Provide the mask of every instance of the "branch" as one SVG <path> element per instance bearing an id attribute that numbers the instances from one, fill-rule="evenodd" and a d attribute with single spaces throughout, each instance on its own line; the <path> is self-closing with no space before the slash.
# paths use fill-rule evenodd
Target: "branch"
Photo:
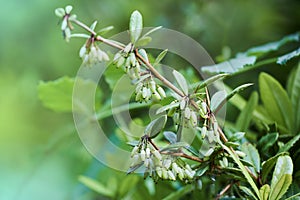
<path id="1" fill-rule="evenodd" d="M 202 163 L 203 162 L 204 162 L 203 160 L 197 157 L 191 156 L 181 152 L 171 152 L 173 153 L 167 152 L 159 152 L 162 154 L 170 155 L 180 157 L 186 158 L 194 161 Z"/>
<path id="2" fill-rule="evenodd" d="M 77 25 L 81 27 L 96 37 L 95 39 L 98 41 L 102 42 L 108 45 L 116 48 L 122 50 L 124 49 L 124 47 L 118 44 L 114 43 L 111 41 L 102 37 L 99 35 L 97 35 L 97 33 L 86 25 L 80 21 L 76 19 L 70 19 L 70 21 L 75 23 Z"/>

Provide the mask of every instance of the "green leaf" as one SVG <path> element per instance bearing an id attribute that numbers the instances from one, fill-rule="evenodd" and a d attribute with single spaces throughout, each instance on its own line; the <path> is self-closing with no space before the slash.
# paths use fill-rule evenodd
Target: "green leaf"
<path id="1" fill-rule="evenodd" d="M 260 194 L 258 189 L 255 183 L 247 170 L 240 160 L 238 156 L 236 154 L 232 148 L 228 148 L 228 147 L 221 143 L 219 143 L 227 152 L 239 167 L 240 171 L 241 170 L 247 181 L 250 185 L 254 191 L 258 198 Z M 253 195 L 252 196 L 256 199 L 257 199 L 255 195 L 247 188 Z"/>
<path id="2" fill-rule="evenodd" d="M 256 57 L 254 56 L 251 56 L 247 57 L 242 57 L 234 58 L 229 60 L 215 65 L 209 66 L 205 66 L 200 69 L 204 72 L 213 73 L 215 74 L 218 73 L 226 73 L 231 74 L 241 70 L 242 69 L 247 66 L 255 64 L 256 60 Z"/>
<path id="3" fill-rule="evenodd" d="M 222 91 L 219 91 L 214 94 L 213 95 L 211 98 L 210 110 L 211 109 L 213 111 L 217 109 L 224 100 L 226 100 L 227 93 L 226 92 L 221 90 Z"/>
<path id="4" fill-rule="evenodd" d="M 298 66 L 295 72 L 294 78 L 292 79 L 291 88 L 291 99 L 292 105 L 294 112 L 295 125 L 295 129 L 298 133 L 300 130 L 300 94 L 300 63 L 299 61 Z"/>
<path id="5" fill-rule="evenodd" d="M 229 75 L 227 74 L 219 74 L 215 75 L 201 82 L 197 87 L 197 89 L 200 89 L 206 87 L 211 84 L 217 81 L 218 80 L 225 78 L 225 77 Z"/>
<path id="6" fill-rule="evenodd" d="M 272 184 L 271 187 L 270 197 L 269 199 L 275 200 L 279 200 L 287 191 L 289 187 L 292 182 L 292 175 L 288 174 L 284 174 L 278 181 L 274 186 Z"/>
<path id="7" fill-rule="evenodd" d="M 242 131 L 246 131 L 250 124 L 252 118 L 252 114 L 254 110 L 257 105 L 258 101 L 258 96 L 257 92 L 253 92 L 250 97 L 248 102 L 244 108 L 241 112 L 237 119 L 236 126 L 237 130 Z"/>
<path id="8" fill-rule="evenodd" d="M 65 77 L 63 77 L 56 80 L 47 82 L 40 82 L 38 86 L 38 92 L 39 98 L 42 102 L 44 106 L 53 110 L 57 112 L 65 112 L 80 111 L 84 110 L 84 109 L 81 104 L 81 100 L 78 99 L 74 100 L 73 104 L 73 110 L 72 108 L 73 88 L 75 81 L 73 78 Z M 88 90 L 95 89 L 97 86 L 95 82 L 89 81 L 78 79 L 77 85 L 84 91 L 84 90 Z"/>
<path id="9" fill-rule="evenodd" d="M 143 25 L 143 21 L 141 13 L 139 11 L 135 10 L 131 15 L 130 19 L 129 28 L 131 40 L 131 41 L 134 45 L 135 43 L 139 38 L 142 32 Z"/>
<path id="10" fill-rule="evenodd" d="M 145 46 L 151 42 L 152 40 L 152 38 L 148 36 L 145 36 L 141 38 L 137 41 L 136 46 Z"/>
<path id="11" fill-rule="evenodd" d="M 292 159 L 289 156 L 285 155 L 286 156 L 282 156 L 278 157 L 275 168 L 273 174 L 272 180 L 271 182 L 270 199 L 279 200 L 284 194 L 287 190 L 292 181 L 293 165 Z"/>
<path id="12" fill-rule="evenodd" d="M 249 168 L 252 172 L 253 173 L 257 175 L 258 172 L 260 172 L 260 157 L 257 149 L 251 144 L 247 142 L 246 142 L 242 144 L 241 149 L 247 156 L 244 159 L 249 162 L 252 163 L 253 167 L 249 167 Z"/>
<path id="13" fill-rule="evenodd" d="M 298 134 L 285 144 L 283 145 L 285 146 L 280 147 L 279 152 L 279 153 L 284 152 L 288 152 L 291 147 L 300 139 L 300 134 Z"/>
<path id="14" fill-rule="evenodd" d="M 168 49 L 166 49 L 160 53 L 155 60 L 153 64 L 153 66 L 154 66 L 158 65 L 161 61 L 166 55 L 168 51 Z"/>
<path id="15" fill-rule="evenodd" d="M 268 200 L 268 198 L 270 191 L 270 186 L 267 184 L 266 184 L 262 186 L 259 191 L 260 193 L 260 199 L 263 200 Z"/>
<path id="16" fill-rule="evenodd" d="M 89 188 L 98 193 L 105 196 L 113 198 L 115 196 L 113 191 L 110 190 L 110 188 L 105 186 L 99 182 L 92 179 L 88 177 L 84 176 L 79 176 L 79 181 L 85 185 Z"/>
<path id="17" fill-rule="evenodd" d="M 176 103 L 171 103 L 158 109 L 156 112 L 156 114 L 158 114 L 168 110 L 179 106 L 180 104 L 180 102 L 174 102 Z"/>
<path id="18" fill-rule="evenodd" d="M 224 104 L 236 94 L 242 91 L 248 87 L 254 85 L 251 83 L 246 83 L 248 84 L 244 84 L 236 88 L 227 95 L 225 99 L 224 96 L 225 91 L 220 91 L 216 93 L 218 96 L 219 97 L 215 99 L 213 103 L 213 100 L 214 96 L 212 97 L 211 102 L 211 110 L 213 110 L 215 112 L 219 110 Z M 219 92 L 221 94 L 218 94 Z"/>
<path id="19" fill-rule="evenodd" d="M 188 85 L 186 80 L 182 74 L 175 70 L 173 70 L 173 74 L 175 78 L 176 81 L 182 90 L 182 91 L 186 96 L 188 93 Z"/>
<path id="20" fill-rule="evenodd" d="M 156 27 L 150 30 L 145 34 L 142 36 L 145 37 L 160 29 L 163 27 L 161 26 L 157 26 L 159 27 Z"/>
<path id="21" fill-rule="evenodd" d="M 188 193 L 192 191 L 193 191 L 194 187 L 194 185 L 190 184 L 191 185 L 187 185 L 178 190 L 174 192 L 173 192 L 164 198 L 162 199 L 165 200 L 174 200 L 181 199 L 181 197 L 182 197 Z"/>
<path id="22" fill-rule="evenodd" d="M 184 147 L 185 148 L 189 147 L 189 144 L 185 142 L 175 142 L 177 143 L 173 143 L 165 147 L 160 150 L 161 152 L 166 151 L 173 149 L 176 149 Z"/>
<path id="23" fill-rule="evenodd" d="M 166 131 L 162 134 L 164 134 L 164 136 L 171 144 L 176 143 L 177 139 L 177 135 L 173 132 L 169 131 Z"/>
<path id="24" fill-rule="evenodd" d="M 252 199 L 258 200 L 258 199 L 250 189 L 244 186 L 239 186 L 240 189 L 250 197 L 252 197 Z"/>
<path id="25" fill-rule="evenodd" d="M 276 143 L 279 136 L 279 134 L 277 133 L 270 133 L 266 135 L 265 135 L 259 140 L 258 145 L 257 145 L 260 150 L 261 148 L 261 152 L 267 152 L 269 148 L 273 146 Z"/>
<path id="26" fill-rule="evenodd" d="M 145 129 L 144 133 L 146 134 L 151 138 L 153 138 L 157 136 L 161 131 L 164 127 L 166 123 L 167 119 L 167 117 L 168 116 L 164 115 L 154 120 L 149 124 L 147 126 Z"/>
<path id="27" fill-rule="evenodd" d="M 285 36 L 285 37 L 278 41 L 269 43 L 259 46 L 258 46 L 251 48 L 244 53 L 241 54 L 248 55 L 255 55 L 259 56 L 263 55 L 272 51 L 275 51 L 279 49 L 280 47 L 289 42 L 298 41 L 299 41 L 300 33 L 298 33 L 300 32 L 289 35 Z"/>
<path id="28" fill-rule="evenodd" d="M 292 112 L 293 114 L 292 106 L 291 102 L 286 92 L 282 87 L 278 81 L 269 75 L 265 73 L 261 73 L 259 77 L 259 87 L 262 101 L 266 110 L 271 118 L 280 125 L 281 125 L 288 129 L 288 130 L 292 131 L 293 123 L 293 117 Z"/>
<path id="29" fill-rule="evenodd" d="M 285 65 L 287 62 L 288 61 L 291 59 L 300 55 L 300 48 L 299 48 L 295 50 L 282 56 L 278 57 L 277 61 L 276 63 L 281 65 Z"/>
<path id="30" fill-rule="evenodd" d="M 266 161 L 262 163 L 262 168 L 261 172 L 262 176 L 262 181 L 265 182 L 268 175 L 271 171 L 272 169 L 275 165 L 277 161 L 278 157 L 283 156 L 287 154 L 286 152 L 282 152 L 284 153 L 280 153 L 270 158 Z"/>
<path id="31" fill-rule="evenodd" d="M 296 194 L 291 196 L 284 200 L 299 200 L 300 198 L 299 199 L 300 193 L 300 192 Z M 299 198 L 296 198 L 297 197 Z"/>
<path id="32" fill-rule="evenodd" d="M 97 32 L 97 34 L 102 35 L 103 35 L 108 32 L 112 30 L 114 27 L 112 26 L 107 26 L 109 27 L 105 27 L 101 29 Z"/>

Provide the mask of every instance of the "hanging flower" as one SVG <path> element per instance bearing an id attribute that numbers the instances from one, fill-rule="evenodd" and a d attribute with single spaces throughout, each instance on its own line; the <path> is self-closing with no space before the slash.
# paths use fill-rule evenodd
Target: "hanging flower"
<path id="1" fill-rule="evenodd" d="M 96 64 L 103 61 L 109 61 L 109 57 L 106 52 L 105 52 L 98 47 L 95 43 L 96 42 L 91 42 L 91 39 L 89 39 L 87 43 L 82 46 L 80 50 L 79 55 L 81 57 L 83 61 L 83 65 L 89 67 L 91 67 Z"/>
<path id="2" fill-rule="evenodd" d="M 59 17 L 62 18 L 61 29 L 63 33 L 63 36 L 68 43 L 71 37 L 71 31 L 73 28 L 71 22 L 70 24 L 70 20 L 75 19 L 76 19 L 76 15 L 72 15 L 70 14 L 73 8 L 73 7 L 69 5 L 64 8 L 66 9 L 62 8 L 58 8 L 55 10 L 55 14 Z"/>

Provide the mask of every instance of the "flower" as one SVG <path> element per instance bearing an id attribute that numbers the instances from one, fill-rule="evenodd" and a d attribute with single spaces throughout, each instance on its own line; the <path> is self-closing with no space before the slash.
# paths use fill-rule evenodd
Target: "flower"
<path id="1" fill-rule="evenodd" d="M 98 47 L 93 41 L 91 44 L 90 39 L 89 39 L 87 43 L 82 46 L 79 52 L 79 56 L 81 57 L 83 61 L 83 65 L 86 66 L 91 67 L 99 62 L 105 61 L 109 61 L 109 57 L 106 52 L 105 52 Z"/>
<path id="2" fill-rule="evenodd" d="M 71 31 L 73 28 L 70 22 L 70 20 L 72 20 L 76 19 L 76 15 L 70 15 L 71 12 L 73 8 L 73 7 L 69 5 L 64 8 L 59 8 L 55 9 L 55 13 L 58 17 L 62 18 L 61 29 L 63 33 L 63 36 L 68 43 L 71 37 Z"/>

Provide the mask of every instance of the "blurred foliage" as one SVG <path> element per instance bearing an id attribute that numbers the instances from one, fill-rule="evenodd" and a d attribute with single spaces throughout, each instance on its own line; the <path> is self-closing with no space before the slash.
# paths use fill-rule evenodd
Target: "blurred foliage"
<path id="1" fill-rule="evenodd" d="M 0 89 L 2 96 L 0 100 L 0 178 L 0 199 L 91 199 L 97 195 L 78 182 L 78 176 L 82 174 L 94 178 L 100 176 L 103 181 L 107 180 L 106 176 L 114 172 L 105 168 L 100 164 L 92 159 L 81 144 L 74 128 L 71 114 L 58 114 L 43 108 L 38 100 L 37 85 L 40 80 L 52 80 L 64 75 L 74 76 L 82 60 L 76 57 L 81 41 L 75 41 L 67 45 L 62 41 L 62 37 L 59 33 L 58 21 L 53 12 L 56 7 L 73 4 L 78 14 L 86 23 L 90 23 L 92 19 L 99 19 L 101 26 L 115 25 L 114 33 L 126 30 L 130 13 L 136 9 L 140 10 L 144 16 L 146 26 L 162 26 L 182 32 L 192 37 L 205 47 L 213 58 L 221 54 L 224 48 L 228 48 L 233 55 L 250 47 L 277 40 L 288 34 L 298 31 L 300 23 L 300 4 L 298 0 L 268 0 L 264 1 L 256 0 L 248 0 L 240 1 L 236 0 L 218 1 L 214 0 L 190 1 L 171 0 L 157 1 L 116 0 L 112 1 L 105 0 L 99 1 L 40 1 L 36 0 L 20 1 L 15 0 L 9 1 L 2 0 L 0 8 L 0 21 L 1 25 L 0 40 Z M 269 72 L 284 85 L 287 80 L 287 75 L 291 68 L 274 65 L 268 67 Z M 233 88 L 240 84 L 244 79 L 257 83 L 258 72 L 267 68 L 263 68 L 246 75 L 240 75 L 235 80 L 227 81 Z M 233 112 L 229 112 L 228 119 L 234 119 L 238 116 Z M 214 186 L 208 184 L 207 189 L 216 193 Z"/>

